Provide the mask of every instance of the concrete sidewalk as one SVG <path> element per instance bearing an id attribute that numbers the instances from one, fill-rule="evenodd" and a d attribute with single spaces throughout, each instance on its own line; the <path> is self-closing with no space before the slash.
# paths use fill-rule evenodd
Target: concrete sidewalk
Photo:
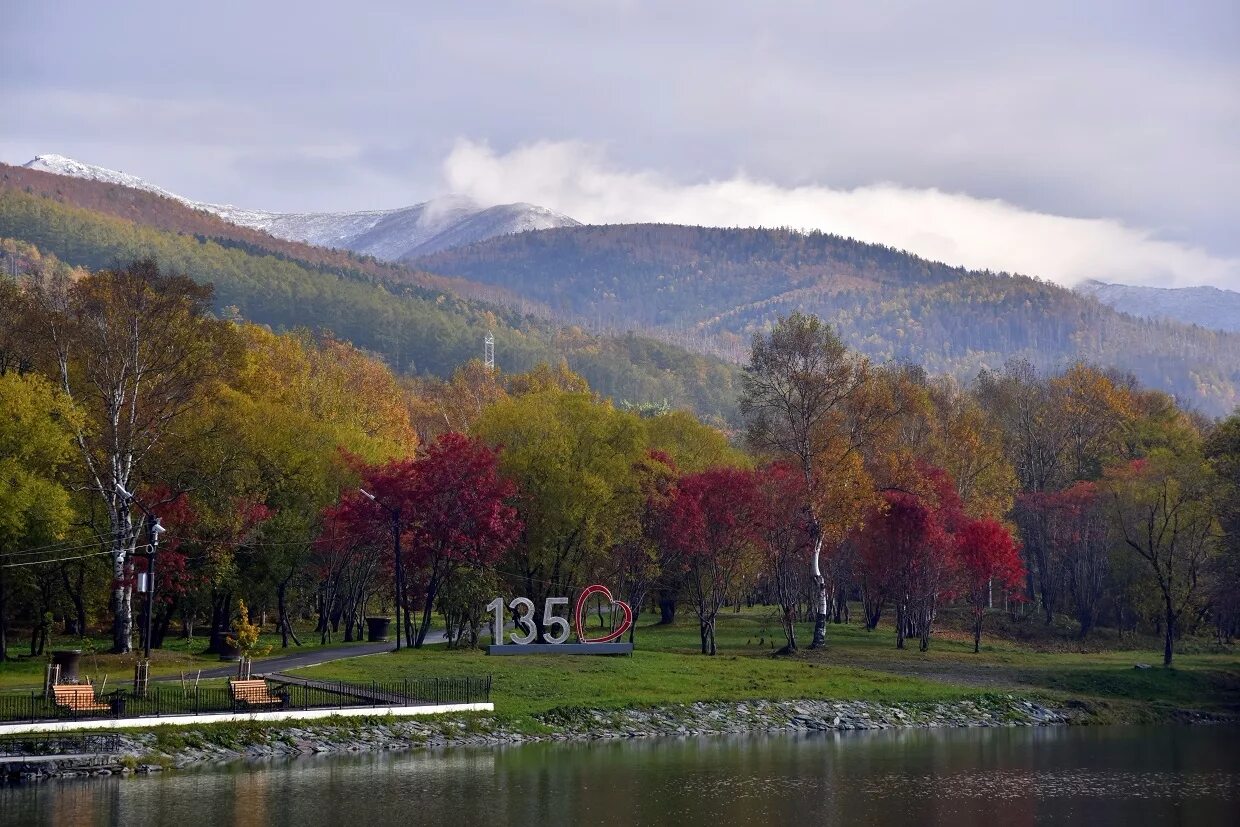
<path id="1" fill-rule="evenodd" d="M 283 654 L 254 660 L 251 669 L 253 674 L 262 674 L 300 669 L 349 658 L 359 657 L 393 651 L 395 646 L 394 641 L 377 643 L 354 643 L 324 646 L 304 651 L 298 651 L 292 647 Z M 236 663 L 222 663 L 201 670 L 201 678 L 233 677 L 237 671 Z M 447 640 L 444 632 L 430 631 L 423 645 L 442 643 Z M 151 678 L 152 682 L 171 682 L 180 680 L 180 675 L 163 675 Z M 198 676 L 200 672 L 196 669 L 186 669 L 186 677 Z"/>

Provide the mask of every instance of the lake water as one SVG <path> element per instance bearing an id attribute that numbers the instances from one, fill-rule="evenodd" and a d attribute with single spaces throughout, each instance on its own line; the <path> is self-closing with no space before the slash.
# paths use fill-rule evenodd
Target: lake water
<path id="1" fill-rule="evenodd" d="M 923 825 L 1127 824 L 1240 825 L 1240 729 L 1203 727 L 1066 727 L 792 735 L 532 745 L 273 761 L 152 777 L 75 780 L 0 788 L 0 822 L 4 825 L 263 825 L 372 827 L 376 825 L 561 825 L 894 824 Z"/>

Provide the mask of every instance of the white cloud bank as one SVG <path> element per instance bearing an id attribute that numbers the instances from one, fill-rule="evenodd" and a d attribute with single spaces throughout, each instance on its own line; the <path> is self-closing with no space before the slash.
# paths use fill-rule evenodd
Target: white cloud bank
<path id="1" fill-rule="evenodd" d="M 1089 278 L 1132 284 L 1173 287 L 1207 284 L 1240 291 L 1240 260 L 1217 257 L 1200 248 L 1157 238 L 1152 232 L 1127 226 L 1115 220 L 1075 218 L 1034 212 L 1009 203 L 931 189 L 914 189 L 888 183 L 843 190 L 822 186 L 783 187 L 738 174 L 731 178 L 686 185 L 649 171 L 624 171 L 609 163 L 600 147 L 578 142 L 537 142 L 500 155 L 484 143 L 460 140 L 442 165 L 446 187 L 488 203 L 532 202 L 564 213 L 586 223 L 664 222 L 714 226 L 754 226 L 816 229 L 899 248 L 948 264 L 1033 275 L 1070 286 Z"/>

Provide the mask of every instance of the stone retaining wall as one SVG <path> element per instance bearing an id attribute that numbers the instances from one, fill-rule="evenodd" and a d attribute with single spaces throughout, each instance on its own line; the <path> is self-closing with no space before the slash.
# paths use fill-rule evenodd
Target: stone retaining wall
<path id="1" fill-rule="evenodd" d="M 517 744 L 529 742 L 662 737 L 686 737 L 750 733 L 1053 725 L 1071 723 L 1081 716 L 1015 697 L 946 703 L 910 704 L 820 700 L 701 703 L 644 709 L 555 708 L 537 719 L 546 732 L 537 734 L 517 731 L 490 716 L 423 718 L 394 718 L 377 723 L 330 719 L 296 724 L 289 722 L 262 730 L 245 730 L 246 745 L 236 745 L 237 733 L 221 736 L 208 729 L 180 728 L 176 731 L 182 744 L 168 754 L 160 751 L 155 733 L 124 733 L 123 748 L 129 758 L 115 766 L 85 769 L 84 775 L 99 772 L 152 772 L 165 766 L 180 768 L 209 762 L 447 747 Z M 45 776 L 75 775 L 81 770 L 51 766 L 44 771 Z"/>

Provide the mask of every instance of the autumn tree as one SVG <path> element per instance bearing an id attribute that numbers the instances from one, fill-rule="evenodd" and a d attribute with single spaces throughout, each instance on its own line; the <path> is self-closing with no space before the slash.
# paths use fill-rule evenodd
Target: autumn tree
<path id="1" fill-rule="evenodd" d="M 455 370 L 449 380 L 421 379 L 411 381 L 407 400 L 411 419 L 421 441 L 428 443 L 441 434 L 449 432 L 468 432 L 486 408 L 508 395 L 503 383 L 504 377 L 495 369 L 487 368 L 481 360 L 473 359 Z"/>
<path id="2" fill-rule="evenodd" d="M 486 409 L 473 431 L 490 445 L 501 448 L 500 465 L 503 475 L 516 483 L 521 494 L 516 504 L 524 527 L 520 538 L 503 560 L 520 593 L 534 600 L 540 633 L 545 626 L 541 613 L 547 596 L 573 595 L 588 574 L 597 570 L 604 556 L 637 522 L 631 509 L 642 505 L 631 475 L 645 452 L 646 436 L 642 420 L 597 400 L 590 394 L 551 387 L 507 398 Z"/>
<path id="3" fill-rule="evenodd" d="M 639 612 L 651 590 L 657 584 L 662 584 L 666 598 L 674 602 L 681 580 L 676 549 L 663 541 L 667 531 L 668 507 L 675 494 L 680 472 L 672 458 L 663 452 L 651 449 L 633 467 L 632 483 L 636 486 L 635 493 L 638 503 L 632 510 L 636 524 L 619 533 L 612 550 L 611 561 L 616 588 L 635 612 Z M 629 630 L 629 641 L 634 642 L 637 623 L 633 623 Z"/>
<path id="4" fill-rule="evenodd" d="M 411 488 L 406 499 L 413 515 L 409 540 L 410 552 L 418 566 L 425 572 L 422 618 L 413 644 L 416 649 L 422 646 L 429 630 L 432 608 L 441 586 L 462 568 L 484 568 L 492 566 L 515 542 L 523 529 L 516 510 L 510 503 L 516 493 L 515 484 L 500 475 L 497 452 L 479 441 L 457 433 L 448 433 L 440 436 L 415 463 Z"/>
<path id="5" fill-rule="evenodd" d="M 720 468 L 684 476 L 679 482 L 668 506 L 666 542 L 677 549 L 687 574 L 686 581 L 700 629 L 702 654 L 716 655 L 715 623 L 720 609 L 730 599 L 735 599 L 747 576 L 756 569 L 763 528 L 766 518 L 755 472 L 740 469 Z"/>
<path id="6" fill-rule="evenodd" d="M 1219 526 L 1213 507 L 1216 481 L 1197 444 L 1190 439 L 1175 449 L 1161 449 L 1147 456 L 1107 470 L 1101 484 L 1108 500 L 1117 531 L 1128 550 L 1147 564 L 1155 579 L 1161 599 L 1164 640 L 1163 665 L 1170 666 L 1173 659 L 1173 645 L 1181 630 L 1181 621 L 1203 596 L 1209 564 L 1217 549 Z"/>
<path id="7" fill-rule="evenodd" d="M 969 519 L 961 526 L 954 539 L 964 582 L 963 587 L 969 603 L 973 619 L 974 651 L 979 653 L 983 619 L 986 609 L 991 606 L 995 587 L 1010 594 L 1019 589 L 1024 578 L 1024 572 L 1017 544 L 1008 527 L 994 518 L 985 517 L 978 519 Z"/>
<path id="8" fill-rule="evenodd" d="M 915 490 L 884 490 L 882 504 L 872 509 L 859 532 L 863 577 L 894 604 L 898 648 L 903 648 L 907 637 L 917 636 L 921 651 L 928 649 L 934 617 L 941 603 L 955 595 L 959 563 L 954 535 L 966 519 L 949 475 L 940 469 L 924 465 L 920 470 L 920 483 Z M 875 623 L 882 604 L 873 609 Z"/>
<path id="9" fill-rule="evenodd" d="M 1049 611 L 1058 606 L 1060 590 L 1066 590 L 1072 599 L 1072 607 L 1079 625 L 1079 636 L 1086 637 L 1096 624 L 1109 573 L 1110 519 L 1095 482 L 1079 482 L 1062 491 L 1021 494 L 1016 514 L 1025 534 L 1041 546 L 1040 558 L 1047 570 L 1040 579 L 1044 610 Z"/>
<path id="10" fill-rule="evenodd" d="M 1213 475 L 1218 482 L 1216 493 L 1216 512 L 1219 518 L 1221 533 L 1220 553 L 1212 564 L 1210 583 L 1212 614 L 1220 640 L 1230 640 L 1240 633 L 1240 412 L 1217 425 L 1210 434 L 1205 446 L 1206 455 Z"/>
<path id="11" fill-rule="evenodd" d="M 767 336 L 755 335 L 742 382 L 741 410 L 746 419 L 748 444 L 761 453 L 794 462 L 803 476 L 806 520 L 814 540 L 810 557 L 810 570 L 818 595 L 817 617 L 811 648 L 824 645 L 829 609 L 829 586 L 821 565 L 825 540 L 841 542 L 858 510 L 838 507 L 841 495 L 850 490 L 856 495 L 861 487 L 843 485 L 859 465 L 853 458 L 881 426 L 899 414 L 902 400 L 884 393 L 870 382 L 875 375 L 867 361 L 849 352 L 832 329 L 815 317 L 795 313 L 778 321 Z M 842 519 L 833 523 L 828 517 L 828 506 Z"/>
<path id="12" fill-rule="evenodd" d="M 761 499 L 761 511 L 763 515 L 761 546 L 765 559 L 765 570 L 780 612 L 781 623 L 786 641 L 784 652 L 797 651 L 796 623 L 798 606 L 809 584 L 807 563 L 813 544 L 804 506 L 804 481 L 799 469 L 785 461 L 770 464 L 758 472 L 758 495 Z"/>
<path id="13" fill-rule="evenodd" d="M 177 423 L 232 366 L 239 350 L 228 324 L 209 317 L 211 290 L 184 277 L 162 274 L 154 261 L 142 261 L 121 270 L 101 271 L 58 290 L 42 285 L 41 320 L 52 354 L 52 368 L 65 395 L 86 413 L 91 427 L 82 423 L 74 430 L 85 484 L 103 503 L 110 518 L 103 539 L 112 550 L 113 651 L 128 652 L 132 644 L 132 613 L 129 569 L 137 538 L 129 505 L 121 490 L 133 491 L 153 474 L 147 463 L 152 452 L 170 438 Z"/>
<path id="14" fill-rule="evenodd" d="M 73 435 L 82 424 L 82 417 L 64 394 L 38 375 L 9 372 L 0 377 L 0 462 L 0 547 L 0 663 L 7 659 L 10 583 L 15 575 L 60 555 L 55 544 L 74 516 L 63 472 L 74 451 Z M 21 548 L 51 549 L 41 554 L 18 554 Z"/>

